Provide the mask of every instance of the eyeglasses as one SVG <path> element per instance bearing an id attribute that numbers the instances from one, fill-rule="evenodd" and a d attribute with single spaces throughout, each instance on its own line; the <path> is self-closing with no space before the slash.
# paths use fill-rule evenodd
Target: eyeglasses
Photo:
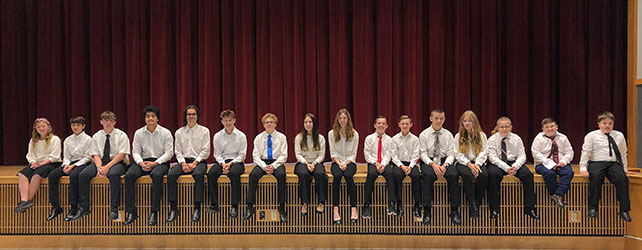
<path id="1" fill-rule="evenodd" d="M 187 113 L 186 116 L 197 116 L 197 113 Z"/>

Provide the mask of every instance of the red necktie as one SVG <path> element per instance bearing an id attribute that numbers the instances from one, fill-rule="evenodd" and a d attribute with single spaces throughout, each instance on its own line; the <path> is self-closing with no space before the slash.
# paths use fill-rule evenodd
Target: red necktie
<path id="1" fill-rule="evenodd" d="M 382 157 L 382 136 L 378 136 L 379 138 L 378 145 L 377 162 L 377 163 L 381 163 Z"/>
<path id="2" fill-rule="evenodd" d="M 551 151 L 548 157 L 548 158 L 552 158 L 555 163 L 559 163 L 558 145 L 557 144 L 555 140 L 554 141 L 555 136 L 550 137 L 546 136 L 544 136 L 552 140 L 552 144 Z"/>

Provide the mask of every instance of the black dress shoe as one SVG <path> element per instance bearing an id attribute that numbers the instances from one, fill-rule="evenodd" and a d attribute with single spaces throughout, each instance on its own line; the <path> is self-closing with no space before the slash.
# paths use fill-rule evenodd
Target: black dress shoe
<path id="1" fill-rule="evenodd" d="M 632 220 L 628 211 L 622 211 L 619 213 L 619 217 L 623 220 L 627 222 L 631 222 Z"/>
<path id="2" fill-rule="evenodd" d="M 458 211 L 452 211 L 449 216 L 451 219 L 451 221 L 453 224 L 458 226 L 462 224 L 460 215 Z"/>
<path id="3" fill-rule="evenodd" d="M 423 216 L 422 221 L 422 225 L 430 225 L 431 223 L 431 215 L 429 210 L 425 210 Z"/>
<path id="4" fill-rule="evenodd" d="M 421 218 L 422 217 L 421 208 L 419 205 L 415 205 L 413 208 L 413 213 L 414 217 L 419 218 Z"/>
<path id="5" fill-rule="evenodd" d="M 169 215 L 168 213 L 168 218 L 166 219 L 166 223 L 170 223 L 176 220 L 177 217 L 179 213 L 178 210 L 170 210 Z"/>
<path id="6" fill-rule="evenodd" d="M 387 215 L 397 215 L 397 210 L 396 212 L 395 204 L 392 202 L 391 201 L 388 205 L 388 208 Z"/>
<path id="7" fill-rule="evenodd" d="M 479 216 L 479 206 L 474 202 L 472 202 L 469 206 L 469 217 L 472 218 L 478 218 Z"/>
<path id="8" fill-rule="evenodd" d="M 286 211 L 284 210 L 286 209 L 282 209 L 280 210 L 279 211 L 280 222 L 283 223 L 287 223 L 288 221 L 288 216 Z"/>
<path id="9" fill-rule="evenodd" d="M 333 225 L 341 225 L 342 223 L 342 222 L 341 218 L 337 219 L 334 219 L 333 221 Z"/>
<path id="10" fill-rule="evenodd" d="M 148 220 L 148 226 L 153 226 L 157 225 L 157 220 L 158 220 L 157 216 L 157 212 L 151 212 L 149 217 Z"/>
<path id="11" fill-rule="evenodd" d="M 58 207 L 56 208 L 52 208 L 49 215 L 47 219 L 47 221 L 53 220 L 55 218 L 60 214 L 64 212 L 63 211 L 62 208 Z"/>
<path id="12" fill-rule="evenodd" d="M 498 217 L 499 213 L 499 211 L 495 210 L 491 210 L 490 215 L 490 219 L 496 219 Z"/>
<path id="13" fill-rule="evenodd" d="M 76 214 L 70 220 L 70 221 L 74 221 L 78 220 L 87 215 L 91 213 L 91 212 L 92 211 L 87 208 L 80 208 Z"/>
<path id="14" fill-rule="evenodd" d="M 401 202 L 398 202 L 397 205 L 397 216 L 399 217 L 403 217 L 404 213 L 403 206 Z"/>
<path id="15" fill-rule="evenodd" d="M 200 209 L 194 209 L 193 213 L 192 214 L 191 220 L 193 223 L 197 223 L 200 222 L 200 213 L 201 215 Z"/>
<path id="16" fill-rule="evenodd" d="M 116 207 L 117 208 L 112 208 L 109 214 L 109 219 L 112 220 L 117 220 L 119 216 L 118 208 Z"/>
<path id="17" fill-rule="evenodd" d="M 218 204 L 212 204 L 214 205 L 210 205 L 210 206 L 205 208 L 205 211 L 209 213 L 218 213 L 220 211 L 219 206 Z"/>
<path id="18" fill-rule="evenodd" d="M 232 207 L 229 212 L 229 217 L 232 218 L 237 218 L 238 214 L 238 208 L 236 207 Z"/>
<path id="19" fill-rule="evenodd" d="M 256 211 L 255 208 L 247 206 L 246 210 L 243 216 L 243 220 L 249 220 L 255 212 Z"/>
<path id="20" fill-rule="evenodd" d="M 126 217 L 126 219 L 123 223 L 123 227 L 124 226 L 128 225 L 134 222 L 138 217 L 136 213 L 128 213 Z"/>
<path id="21" fill-rule="evenodd" d="M 372 211 L 370 205 L 364 205 L 364 207 L 362 209 L 362 218 L 366 219 L 370 219 L 372 216 Z"/>
<path id="22" fill-rule="evenodd" d="M 78 209 L 71 209 L 68 213 L 64 219 L 64 221 L 71 221 L 74 216 L 78 213 Z"/>
<path id="23" fill-rule="evenodd" d="M 525 211 L 525 213 L 526 215 L 533 219 L 538 220 L 540 219 L 540 215 L 539 217 L 534 209 L 529 209 L 531 210 Z"/>
<path id="24" fill-rule="evenodd" d="M 597 218 L 598 214 L 598 210 L 595 208 L 589 208 L 588 211 L 588 216 L 591 218 Z"/>

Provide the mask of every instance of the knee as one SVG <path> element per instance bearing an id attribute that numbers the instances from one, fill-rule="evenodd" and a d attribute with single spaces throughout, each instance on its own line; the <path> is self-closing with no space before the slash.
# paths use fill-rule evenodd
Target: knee
<path id="1" fill-rule="evenodd" d="M 162 181 L 164 176 L 164 174 L 162 173 L 151 173 L 150 176 L 153 181 Z"/>
<path id="2" fill-rule="evenodd" d="M 192 176 L 195 180 L 202 180 L 204 178 L 204 174 L 202 173 L 193 173 Z"/>

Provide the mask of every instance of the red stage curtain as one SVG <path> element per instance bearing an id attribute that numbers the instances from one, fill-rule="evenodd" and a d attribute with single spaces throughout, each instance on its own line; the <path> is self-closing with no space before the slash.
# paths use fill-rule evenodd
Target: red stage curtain
<path id="1" fill-rule="evenodd" d="M 52 122 L 56 133 L 63 138 L 70 133 L 68 119 L 79 114 L 90 120 L 86 130 L 90 134 L 100 129 L 99 114 L 108 108 L 118 115 L 118 126 L 130 135 L 144 124 L 141 109 L 148 104 L 157 105 L 162 110 L 161 124 L 174 132 L 182 123 L 182 111 L 187 104 L 197 104 L 202 110 L 202 124 L 209 127 L 213 134 L 221 128 L 218 115 L 223 108 L 237 111 L 237 126 L 248 135 L 250 156 L 252 139 L 261 131 L 260 117 L 268 111 L 279 117 L 278 129 L 288 136 L 290 143 L 290 162 L 295 161 L 291 142 L 302 127 L 302 116 L 308 112 L 316 114 L 324 135 L 331 127 L 336 113 L 341 107 L 350 110 L 362 140 L 373 131 L 373 118 L 380 114 L 389 118 L 389 134 L 398 133 L 397 118 L 405 113 L 414 118 L 413 133 L 418 134 L 431 123 L 428 118 L 431 109 L 442 108 L 446 111 L 446 128 L 456 134 L 459 115 L 468 108 L 476 111 L 487 134 L 492 130 L 498 116 L 507 115 L 513 119 L 515 132 L 523 138 L 527 148 L 540 128 L 540 120 L 548 115 L 558 119 L 561 131 L 569 136 L 576 152 L 574 162 L 578 162 L 584 134 L 596 128 L 596 114 L 609 109 L 617 118 L 616 129 L 626 132 L 626 45 L 627 1 L 539 0 L 436 0 L 432 1 L 356 0 L 221 0 L 217 1 L 135 0 L 0 0 L 0 45 L 1 111 L 0 164 L 23 164 L 33 119 L 47 116 Z M 361 143 L 358 160 L 363 163 Z"/>

